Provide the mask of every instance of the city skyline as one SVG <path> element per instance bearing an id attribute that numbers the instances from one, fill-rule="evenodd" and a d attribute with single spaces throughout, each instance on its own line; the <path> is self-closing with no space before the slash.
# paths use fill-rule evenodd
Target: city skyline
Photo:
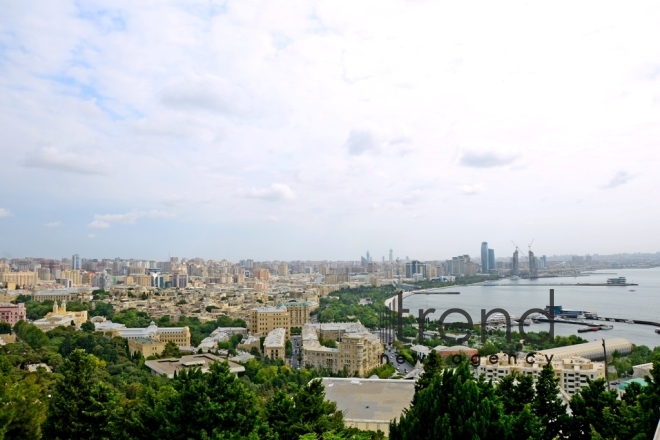
<path id="1" fill-rule="evenodd" d="M 0 192 L 0 257 L 19 255 L 142 255 L 148 259 L 169 254 L 292 259 L 346 259 L 370 249 L 380 258 L 392 248 L 419 260 L 474 252 L 473 236 L 459 231 L 489 231 L 488 242 L 504 256 L 512 240 L 537 238 L 538 250 L 550 255 L 562 252 L 608 254 L 633 250 L 656 252 L 660 247 L 656 232 L 660 211 L 650 192 L 660 185 L 659 173 L 660 58 L 653 42 L 660 39 L 660 4 L 639 2 L 624 9 L 599 3 L 565 4 L 457 4 L 389 1 L 355 4 L 322 1 L 293 8 L 274 1 L 256 8 L 248 2 L 204 3 L 194 7 L 101 1 L 92 5 L 69 1 L 45 4 L 26 1 L 7 3 L 0 18 L 0 152 L 3 164 Z"/>

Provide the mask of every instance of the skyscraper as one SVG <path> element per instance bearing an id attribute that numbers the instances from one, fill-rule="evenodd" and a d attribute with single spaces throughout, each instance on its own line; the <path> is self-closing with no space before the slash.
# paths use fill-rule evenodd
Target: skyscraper
<path id="1" fill-rule="evenodd" d="M 517 249 L 513 253 L 512 270 L 511 274 L 517 276 L 519 273 L 519 254 Z"/>
<path id="2" fill-rule="evenodd" d="M 481 249 L 481 265 L 482 267 L 481 272 L 484 273 L 489 273 L 488 243 L 486 242 L 482 242 Z"/>
<path id="3" fill-rule="evenodd" d="M 72 257 L 72 270 L 79 270 L 81 269 L 81 265 L 80 258 L 78 254 L 74 254 Z"/>
<path id="4" fill-rule="evenodd" d="M 393 260 L 393 251 L 391 248 L 389 251 L 389 262 L 391 263 Z"/>
<path id="5" fill-rule="evenodd" d="M 489 247 L 488 252 L 488 259 L 489 271 L 495 269 L 495 258 L 494 249 L 490 249 Z"/>
<path id="6" fill-rule="evenodd" d="M 530 249 L 528 254 L 529 266 L 529 277 L 532 278 L 537 278 L 538 271 L 537 270 L 537 263 L 536 258 L 531 250 Z"/>
<path id="7" fill-rule="evenodd" d="M 372 261 L 369 251 L 366 252 L 366 257 L 367 263 L 371 263 Z"/>

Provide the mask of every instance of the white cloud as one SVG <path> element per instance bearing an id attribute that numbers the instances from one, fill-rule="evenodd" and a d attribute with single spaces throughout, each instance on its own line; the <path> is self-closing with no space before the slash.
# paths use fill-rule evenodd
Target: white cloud
<path id="1" fill-rule="evenodd" d="M 360 155 L 367 152 L 376 152 L 379 148 L 374 135 L 370 130 L 351 130 L 344 146 L 348 149 L 349 154 L 354 155 Z"/>
<path id="2" fill-rule="evenodd" d="M 46 223 L 45 226 L 51 228 L 56 228 L 61 226 L 62 224 L 62 222 L 61 221 L 58 221 L 54 222 Z"/>
<path id="3" fill-rule="evenodd" d="M 635 177 L 624 171 L 619 171 L 621 172 L 617 172 L 607 185 L 603 186 L 604 189 L 610 189 L 618 187 L 626 184 Z"/>
<path id="4" fill-rule="evenodd" d="M 25 167 L 46 169 L 61 172 L 86 175 L 106 175 L 110 173 L 106 165 L 99 161 L 90 160 L 88 157 L 66 151 L 63 151 L 53 147 L 43 147 L 28 154 L 23 163 Z"/>
<path id="5" fill-rule="evenodd" d="M 95 238 L 96 235 L 94 234 L 88 234 L 87 237 L 90 238 Z"/>
<path id="6" fill-rule="evenodd" d="M 460 164 L 467 167 L 482 168 L 498 167 L 510 164 L 514 162 L 518 158 L 518 154 L 512 154 L 500 153 L 496 151 L 485 151 L 481 152 L 473 151 L 465 151 L 461 157 Z"/>
<path id="7" fill-rule="evenodd" d="M 469 185 L 465 185 L 461 186 L 461 190 L 464 195 L 476 195 L 482 192 L 483 188 L 484 187 L 480 184 L 473 184 Z"/>
<path id="8" fill-rule="evenodd" d="M 279 201 L 295 199 L 296 195 L 287 184 L 273 183 L 270 187 L 264 188 L 238 189 L 237 196 L 245 198 L 255 198 L 272 201 Z"/>
<path id="9" fill-rule="evenodd" d="M 171 212 L 158 210 L 151 210 L 149 211 L 133 211 L 123 214 L 113 214 L 95 215 L 93 221 L 87 226 L 95 228 L 109 228 L 113 223 L 122 224 L 134 224 L 140 217 L 159 218 L 172 218 L 176 217 L 176 214 Z"/>
<path id="10" fill-rule="evenodd" d="M 9 209 L 4 208 L 0 208 L 0 218 L 12 216 L 13 215 Z"/>

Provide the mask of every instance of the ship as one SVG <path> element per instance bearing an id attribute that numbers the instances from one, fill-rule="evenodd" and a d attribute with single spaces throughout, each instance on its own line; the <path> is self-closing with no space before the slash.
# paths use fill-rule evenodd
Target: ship
<path id="1" fill-rule="evenodd" d="M 660 334 L 660 328 L 656 328 L 655 331 L 655 333 Z"/>
<path id="2" fill-rule="evenodd" d="M 613 329 L 613 325 L 609 324 L 598 324 L 600 330 L 611 330 Z"/>
<path id="3" fill-rule="evenodd" d="M 565 309 L 560 305 L 558 306 L 554 306 L 554 309 L 553 309 L 555 317 L 570 319 L 591 319 L 598 320 L 598 315 L 595 311 L 577 310 L 571 310 Z M 550 306 L 545 306 L 545 311 L 550 314 Z"/>
<path id="4" fill-rule="evenodd" d="M 607 280 L 607 284 L 610 285 L 626 285 L 626 278 L 624 277 L 619 277 L 615 278 L 608 278 Z"/>
<path id="5" fill-rule="evenodd" d="M 580 333 L 588 332 L 599 331 L 600 329 L 600 327 L 596 326 L 592 327 L 583 327 L 578 329 L 577 332 Z"/>

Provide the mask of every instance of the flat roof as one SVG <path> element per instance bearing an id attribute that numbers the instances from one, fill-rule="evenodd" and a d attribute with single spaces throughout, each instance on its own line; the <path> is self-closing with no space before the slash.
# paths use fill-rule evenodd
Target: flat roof
<path id="1" fill-rule="evenodd" d="M 372 379 L 348 378 L 322 378 L 322 382 L 325 387 L 326 399 L 337 403 L 337 409 L 344 412 L 344 420 L 351 420 L 388 421 L 400 417 L 404 409 L 409 407 L 414 395 L 414 381 L 406 380 Z"/>
<path id="2" fill-rule="evenodd" d="M 171 358 L 145 361 L 145 365 L 158 374 L 165 374 L 169 377 L 173 377 L 174 373 L 186 369 L 193 367 L 200 367 L 204 373 L 208 372 L 209 366 L 216 362 L 223 362 L 226 360 L 209 353 L 186 356 L 179 358 Z M 244 372 L 245 368 L 238 364 L 228 361 L 229 368 L 232 373 Z"/>

